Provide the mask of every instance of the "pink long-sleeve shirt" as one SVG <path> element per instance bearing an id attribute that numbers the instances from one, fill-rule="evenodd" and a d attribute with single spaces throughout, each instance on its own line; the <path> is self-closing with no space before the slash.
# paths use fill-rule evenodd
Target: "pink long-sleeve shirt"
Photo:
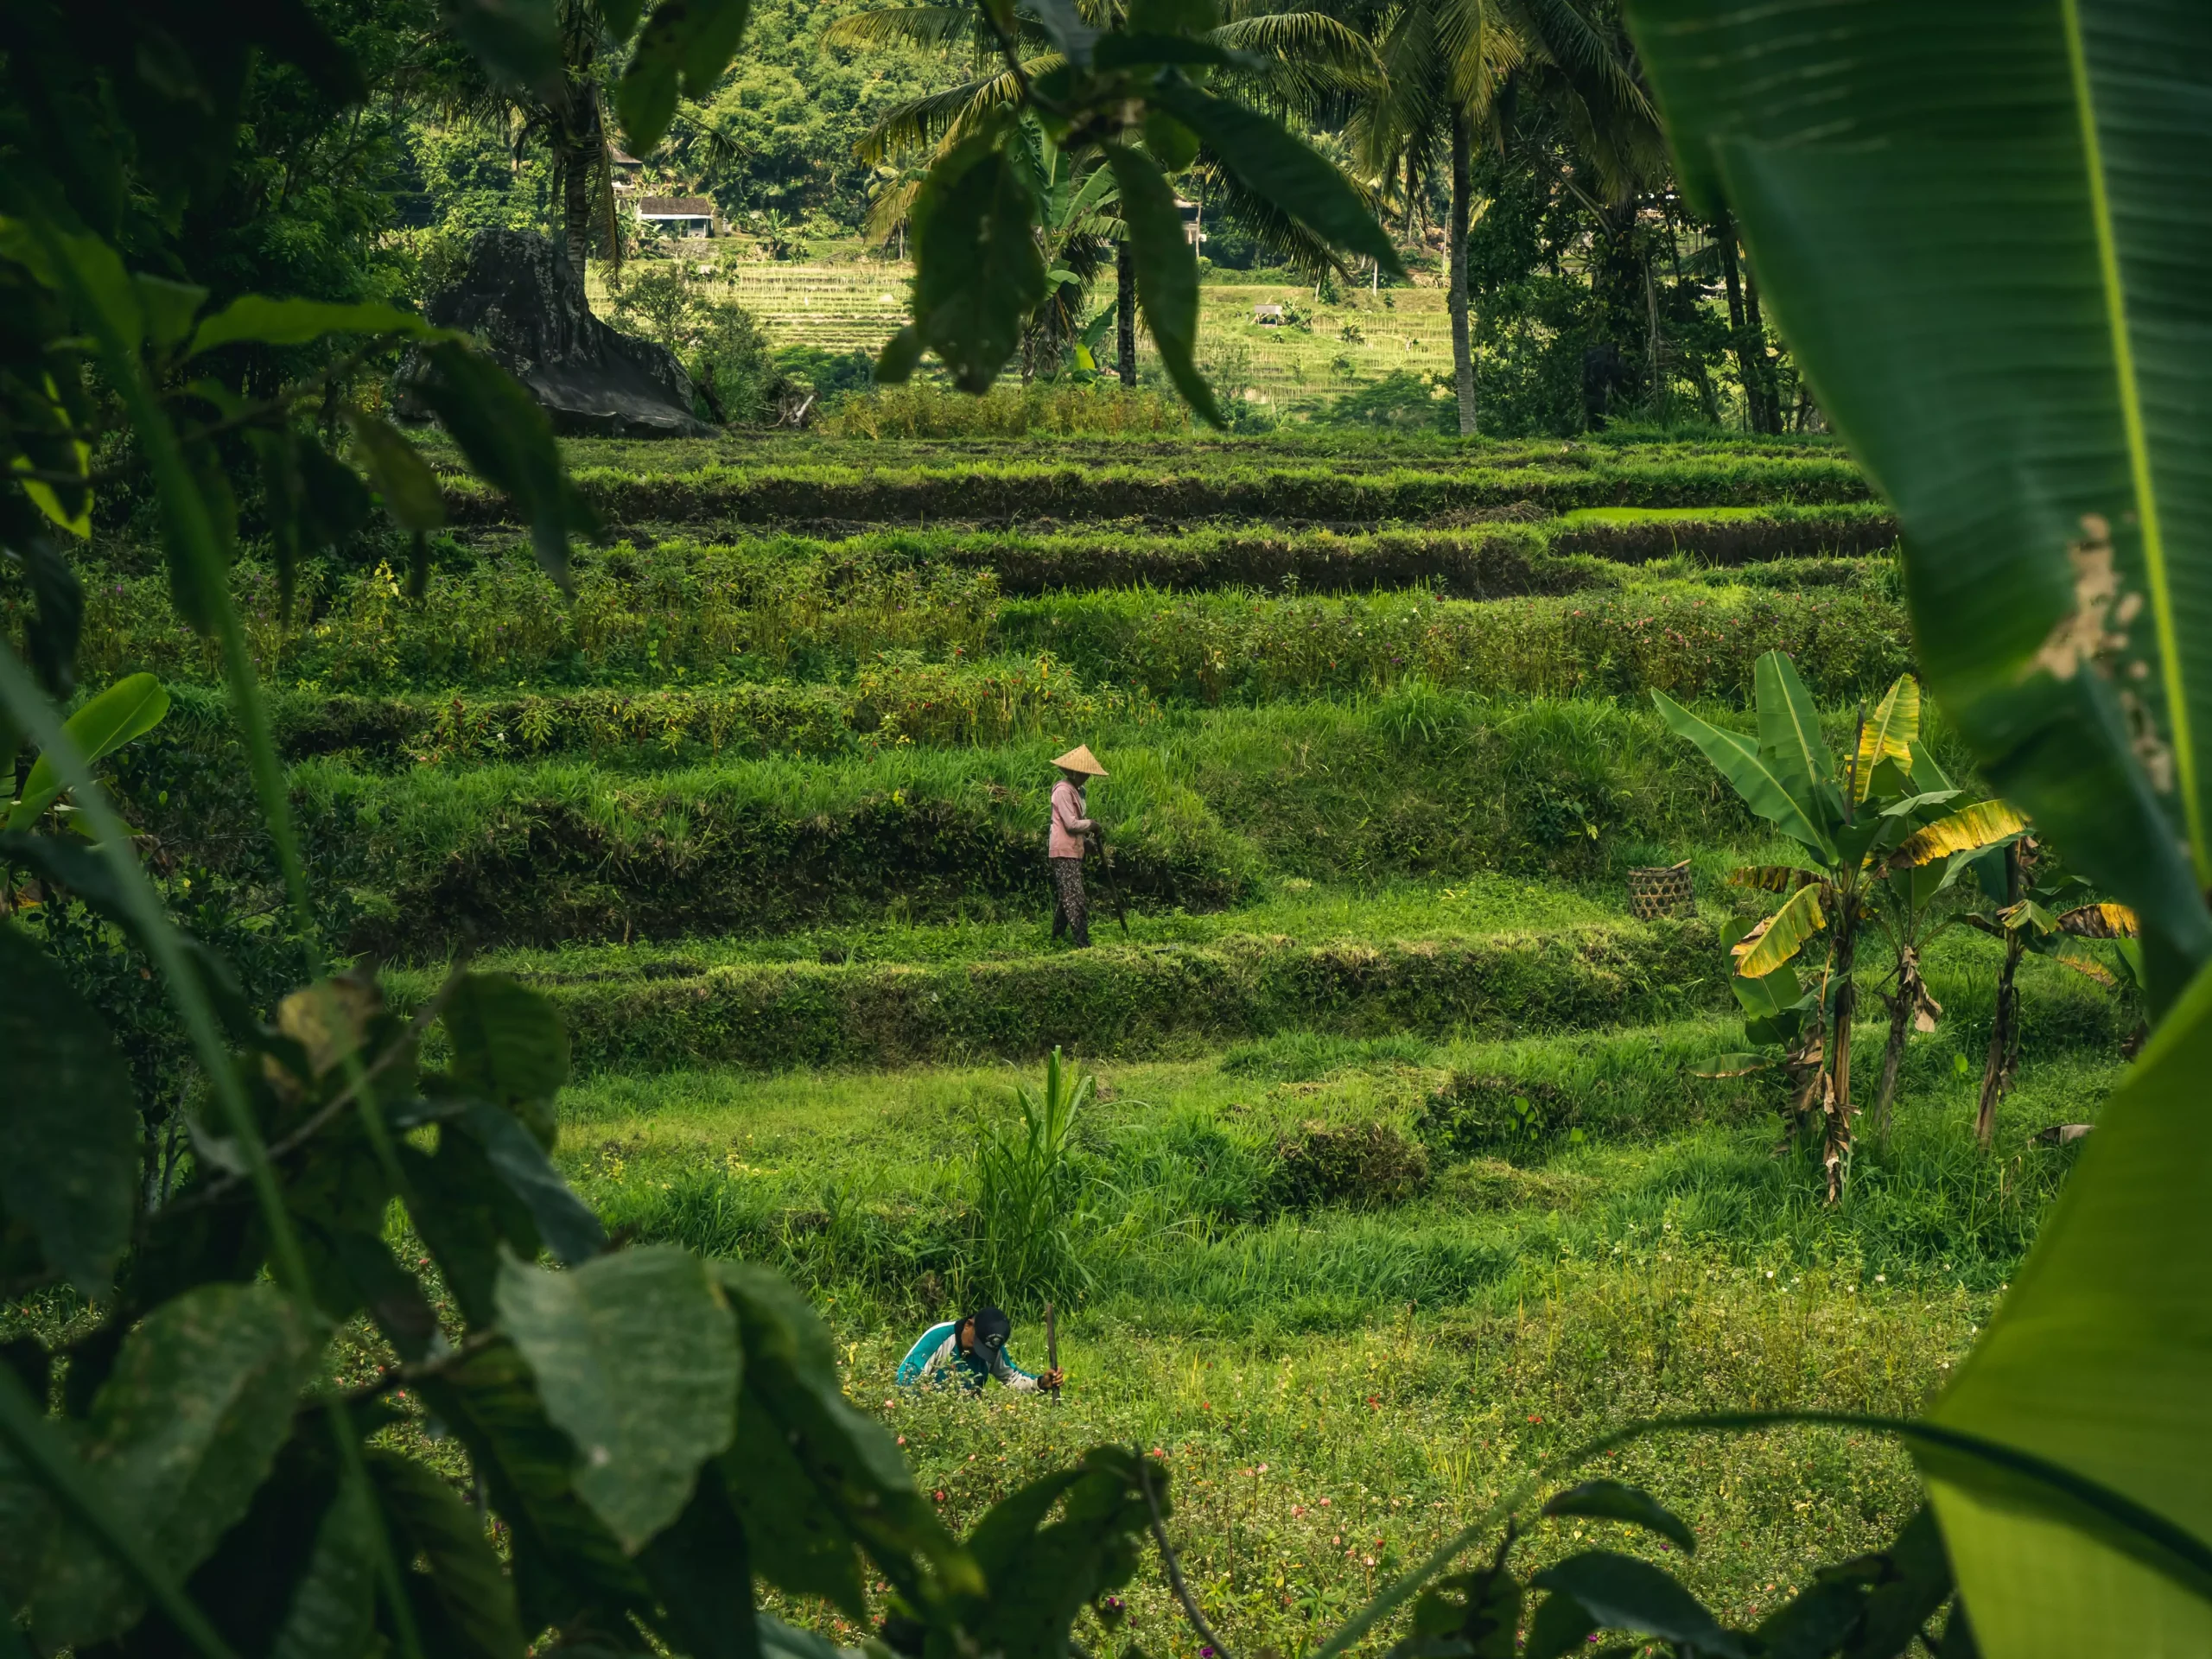
<path id="1" fill-rule="evenodd" d="M 1093 828 L 1092 821 L 1084 816 L 1085 804 L 1082 791 L 1064 779 L 1053 786 L 1048 842 L 1048 856 L 1054 858 L 1082 858 L 1086 852 L 1085 835 Z"/>

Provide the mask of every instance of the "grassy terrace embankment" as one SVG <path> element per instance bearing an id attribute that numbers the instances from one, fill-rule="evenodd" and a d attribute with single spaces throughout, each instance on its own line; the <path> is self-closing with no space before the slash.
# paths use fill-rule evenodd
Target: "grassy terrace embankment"
<path id="1" fill-rule="evenodd" d="M 1986 1156 L 1968 1129 L 1993 1015 L 1998 944 L 1957 928 L 1923 952 L 1942 1023 L 1909 1046 L 1893 1123 L 1866 1121 L 1844 1202 L 1829 1209 L 1808 1152 L 1778 1146 L 1775 1077 L 1699 1075 L 1741 1043 L 1718 933 L 1759 902 L 1725 882 L 1733 866 L 1793 857 L 1650 709 L 1662 689 L 1741 728 L 1756 658 L 1786 650 L 1821 702 L 1832 745 L 1911 656 L 1885 512 L 1829 444 L 1727 440 L 1458 445 L 1337 434 L 1275 438 L 574 444 L 581 480 L 620 533 L 577 554 L 572 596 L 553 588 L 493 498 L 457 486 L 423 603 L 404 597 L 399 545 L 309 564 L 288 619 L 269 566 L 251 556 L 233 573 L 332 938 L 379 954 L 394 1001 L 419 1006 L 461 954 L 545 990 L 569 1020 L 578 1080 L 562 1100 L 563 1169 L 614 1227 L 779 1265 L 829 1313 L 855 1397 L 888 1414 L 956 1526 L 1026 1475 L 1105 1440 L 1160 1447 L 1174 1464 L 1185 1563 L 1236 1651 L 1290 1650 L 1550 1456 L 1637 1415 L 1750 1407 L 1915 1412 L 1987 1317 L 2075 1153 L 2032 1139 L 2047 1123 L 2093 1121 L 2136 1011 L 2102 985 L 2040 956 L 2023 964 L 2024 1064 Z M 1007 1299 L 1033 1363 L 1039 1297 L 992 1283 L 974 1147 L 1052 1046 L 1100 1070 L 1102 1096 L 1077 1119 L 1069 1234 L 1081 1271 L 1056 1289 L 1071 1387 L 1057 1411 L 896 1397 L 887 1377 L 922 1323 L 980 1300 Z M 207 645 L 175 625 L 155 550 L 104 539 L 87 582 L 86 679 L 151 667 L 177 688 L 171 718 L 114 762 L 125 807 L 197 903 L 274 910 L 274 877 Z M 1746 1621 L 1825 1561 L 1885 1541 L 1917 1499 L 1903 1454 L 1855 1432 L 1801 1430 L 1626 1448 L 1605 1471 L 1649 1486 L 1699 1529 L 1694 1586 Z M 1054 945 L 1040 844 L 1052 754 L 1080 740 L 1110 767 L 1090 802 L 1111 829 L 1128 938 L 1093 872 L 1093 950 Z M 1697 913 L 1648 924 L 1626 914 L 1627 867 L 1691 861 Z M 1885 949 L 1862 950 L 1859 1075 L 1878 1075 Z M 1129 1589 L 1138 1638 L 1183 1659 L 1162 1591 Z M 1931 708 L 1926 735 L 1956 777 L 1969 770 Z"/>
<path id="2" fill-rule="evenodd" d="M 1136 453 L 1134 442 L 1099 458 L 1067 454 L 901 457 L 849 442 L 803 460 L 722 447 L 651 459 L 639 468 L 596 460 L 587 445 L 577 445 L 574 476 L 582 497 L 612 522 L 768 524 L 814 522 L 988 521 L 1124 518 L 1298 520 L 1361 524 L 1519 506 L 1544 513 L 1604 507 L 1673 508 L 1864 502 L 1871 493 L 1854 464 L 1833 450 L 1749 455 L 1727 447 L 1675 446 L 1649 454 L 1561 445 L 1451 457 L 1344 457 L 1264 449 L 1192 454 L 1179 443 L 1154 443 Z M 479 483 L 449 474 L 444 485 L 448 514 L 461 524 L 506 522 L 505 499 Z"/>

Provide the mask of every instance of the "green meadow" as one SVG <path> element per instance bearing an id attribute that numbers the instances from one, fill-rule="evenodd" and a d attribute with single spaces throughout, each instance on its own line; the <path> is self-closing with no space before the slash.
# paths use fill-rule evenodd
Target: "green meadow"
<path id="1" fill-rule="evenodd" d="M 1847 455 L 1820 440 L 1635 439 L 1472 446 L 1290 433 L 1280 437 L 790 438 L 569 446 L 580 486 L 609 526 L 556 588 L 496 498 L 453 475 L 419 605 L 400 548 L 306 568 L 289 607 L 261 564 L 232 573 L 327 919 L 406 1008 L 429 1005 L 456 963 L 509 972 L 552 997 L 571 1034 L 557 1163 L 617 1234 L 771 1263 L 796 1279 L 834 1327 L 851 1397 L 892 1423 L 932 1499 L 963 1525 L 1028 1473 L 1106 1439 L 1158 1448 L 1178 1472 L 1178 1535 L 1203 1599 L 1237 1653 L 1293 1652 L 1490 1503 L 1576 1470 L 1574 1449 L 1642 1420 L 1729 1408 L 1912 1413 L 1927 1402 L 1999 1300 L 2075 1154 L 2037 1132 L 2094 1119 L 2137 1014 L 2108 985 L 2041 957 L 2023 969 L 2024 1061 L 1987 1152 L 1971 1134 L 2002 948 L 1954 928 L 1923 952 L 1941 1023 L 1910 1039 L 1888 1122 L 1865 1118 L 1841 1202 L 1828 1205 L 1815 1153 L 1785 1134 L 1783 1086 L 1718 1062 L 1743 1044 L 1720 942 L 1763 908 L 1728 872 L 1790 857 L 1652 709 L 1658 690 L 1744 729 L 1757 657 L 1790 653 L 1835 744 L 1912 658 L 1887 520 Z M 1686 1581 L 1741 1620 L 1800 1588 L 1813 1565 L 1886 1540 L 1918 1498 L 1903 1453 L 1861 1430 L 1638 1439 L 1598 1459 L 1680 1510 L 1702 1542 Z M 118 540 L 88 596 L 88 673 L 151 666 L 175 687 L 172 718 L 118 762 L 140 827 L 226 894 L 270 879 L 209 647 L 174 622 L 160 569 Z M 1097 1086 L 1074 1121 L 1046 1268 L 1014 1274 L 979 1163 L 1055 1049 Z M 895 1363 L 927 1324 L 994 1300 L 1015 1315 L 1014 1357 L 1041 1369 L 1049 1300 L 1069 1382 L 1059 1398 L 944 1399 L 893 1389 Z M 1112 890 L 1093 867 L 1090 950 L 1052 940 L 1041 841 L 1053 753 L 1081 741 L 1109 768 L 1090 796 L 1115 850 Z M 1630 916 L 1627 871 L 1688 861 L 1695 902 L 1674 917 Z M 1885 1035 L 1885 952 L 1869 947 L 1855 1039 L 1870 1090 Z M 1129 1592 L 1147 1652 L 1194 1654 L 1160 1586 Z M 1930 710 L 1930 751 L 1967 770 Z"/>

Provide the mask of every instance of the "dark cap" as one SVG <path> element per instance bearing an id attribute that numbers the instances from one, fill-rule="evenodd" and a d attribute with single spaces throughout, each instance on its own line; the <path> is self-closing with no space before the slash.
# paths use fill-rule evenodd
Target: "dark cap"
<path id="1" fill-rule="evenodd" d="M 1002 1348 L 1011 1335 L 1012 1325 L 1009 1317 L 1001 1310 L 995 1306 L 983 1306 L 967 1317 L 974 1325 L 973 1342 L 977 1347 L 992 1350 Z"/>

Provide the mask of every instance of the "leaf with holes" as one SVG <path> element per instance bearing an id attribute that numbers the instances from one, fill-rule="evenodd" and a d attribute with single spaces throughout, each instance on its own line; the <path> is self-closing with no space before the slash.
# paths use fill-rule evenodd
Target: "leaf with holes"
<path id="1" fill-rule="evenodd" d="M 604 1255 L 568 1272 L 547 1272 L 509 1258 L 499 1269 L 496 1294 L 500 1320 L 531 1366 L 548 1415 L 575 1442 L 575 1489 L 633 1554 L 680 1513 L 690 1500 L 701 1465 L 728 1446 L 734 1429 L 741 1362 L 736 1336 L 721 1294 L 701 1260 L 674 1246 L 652 1246 Z"/>

